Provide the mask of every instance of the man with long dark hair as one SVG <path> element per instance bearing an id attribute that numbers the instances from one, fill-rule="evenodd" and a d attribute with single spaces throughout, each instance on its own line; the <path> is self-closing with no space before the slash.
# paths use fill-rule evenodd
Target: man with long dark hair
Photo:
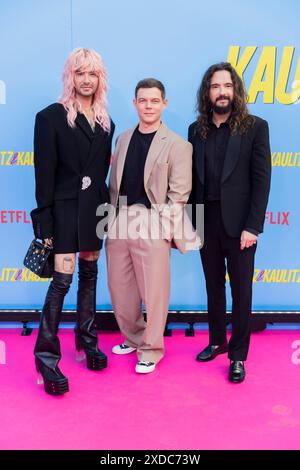
<path id="1" fill-rule="evenodd" d="M 190 201 L 193 205 L 204 203 L 204 245 L 200 252 L 205 276 L 208 301 L 209 345 L 197 355 L 197 361 L 208 361 L 227 351 L 230 360 L 229 381 L 237 383 L 242 382 L 245 377 L 244 362 L 247 358 L 249 348 L 251 325 L 252 283 L 254 267 L 254 257 L 259 233 L 263 232 L 264 221 L 270 187 L 271 165 L 268 125 L 265 120 L 249 114 L 247 107 L 247 99 L 243 82 L 230 63 L 220 63 L 211 66 L 205 73 L 197 95 L 197 104 L 198 118 L 189 128 L 189 140 L 193 146 L 193 186 Z M 228 345 L 226 335 L 226 264 L 230 281 L 232 300 L 232 334 Z"/>

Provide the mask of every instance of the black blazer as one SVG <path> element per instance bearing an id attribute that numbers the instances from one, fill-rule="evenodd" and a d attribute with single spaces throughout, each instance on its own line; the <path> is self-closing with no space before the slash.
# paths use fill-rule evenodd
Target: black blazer
<path id="1" fill-rule="evenodd" d="M 42 239 L 53 237 L 53 223 L 52 208 L 55 200 L 78 199 L 79 219 L 83 235 L 86 227 L 93 224 L 87 232 L 95 231 L 95 214 L 97 206 L 109 201 L 109 192 L 105 181 L 109 170 L 111 153 L 111 143 L 115 126 L 112 120 L 110 133 L 105 132 L 97 123 L 94 134 L 84 115 L 78 113 L 75 123 L 77 127 L 71 128 L 67 122 L 67 113 L 63 106 L 57 102 L 40 111 L 36 116 L 34 135 L 34 164 L 35 170 L 37 207 L 31 213 L 35 236 Z M 84 181 L 90 181 L 89 186 L 84 189 L 83 181 L 83 177 L 88 177 Z"/>
<path id="2" fill-rule="evenodd" d="M 240 237 L 242 230 L 251 229 L 258 233 L 262 233 L 270 188 L 271 172 L 271 156 L 269 140 L 268 122 L 254 115 L 255 121 L 254 126 L 242 135 L 238 134 L 230 135 L 226 152 L 221 180 L 221 210 L 224 227 L 228 235 L 232 237 Z M 193 144 L 193 185 L 189 203 L 196 204 L 204 204 L 204 197 L 205 141 L 196 133 L 195 122 L 189 126 L 188 139 Z"/>

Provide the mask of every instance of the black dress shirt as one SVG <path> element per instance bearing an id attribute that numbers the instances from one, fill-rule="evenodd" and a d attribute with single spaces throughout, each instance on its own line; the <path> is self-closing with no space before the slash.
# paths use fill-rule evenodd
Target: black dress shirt
<path id="1" fill-rule="evenodd" d="M 205 201 L 219 201 L 220 199 L 221 176 L 228 142 L 230 134 L 229 126 L 227 122 L 223 123 L 218 127 L 212 122 L 210 124 L 210 130 L 205 145 Z"/>

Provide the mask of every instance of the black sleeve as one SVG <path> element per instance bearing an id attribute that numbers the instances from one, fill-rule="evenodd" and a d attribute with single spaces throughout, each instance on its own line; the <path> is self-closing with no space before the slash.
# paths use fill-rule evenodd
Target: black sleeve
<path id="1" fill-rule="evenodd" d="M 40 239 L 51 238 L 53 235 L 53 224 L 52 207 L 54 198 L 55 178 L 57 159 L 57 154 L 55 132 L 54 128 L 45 116 L 38 112 L 36 118 L 34 132 L 34 165 L 35 173 L 36 193 L 37 208 L 31 211 L 31 215 L 33 226 L 35 236 Z"/>
<path id="2" fill-rule="evenodd" d="M 111 119 L 111 125 L 110 134 L 108 140 L 108 145 L 106 154 L 105 159 L 104 178 L 104 180 L 106 180 L 109 170 L 111 161 L 112 149 L 112 141 L 115 129 L 115 125 L 113 121 Z"/>
<path id="3" fill-rule="evenodd" d="M 258 234 L 260 233 L 256 230 L 251 228 L 245 227 L 244 230 L 256 236 L 260 235 Z"/>
<path id="4" fill-rule="evenodd" d="M 194 124 L 191 124 L 188 129 L 188 141 L 192 144 L 193 144 L 194 130 L 194 126 L 195 128 Z"/>
<path id="5" fill-rule="evenodd" d="M 263 227 L 270 189 L 271 177 L 271 153 L 270 149 L 268 124 L 266 121 L 262 120 L 258 127 L 253 143 L 251 162 L 251 202 L 249 214 L 245 226 L 253 229 L 260 233 L 263 232 Z"/>
<path id="6" fill-rule="evenodd" d="M 192 162 L 192 187 L 187 204 L 192 206 L 192 207 L 188 209 L 191 211 L 192 221 L 192 223 L 195 229 L 195 225 L 196 215 L 195 217 L 196 211 L 196 202 L 195 191 L 196 183 L 195 185 L 196 171 L 194 161 L 194 151 L 193 149 Z M 188 140 L 193 146 L 194 140 L 194 124 L 191 124 L 188 129 Z"/>

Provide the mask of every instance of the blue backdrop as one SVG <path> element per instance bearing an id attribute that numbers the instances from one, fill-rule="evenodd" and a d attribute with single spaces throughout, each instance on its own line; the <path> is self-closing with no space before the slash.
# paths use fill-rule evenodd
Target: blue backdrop
<path id="1" fill-rule="evenodd" d="M 34 206 L 33 127 L 36 112 L 58 99 L 61 91 L 61 75 L 66 57 L 74 47 L 93 47 L 103 56 L 110 79 L 109 102 L 111 115 L 116 124 L 116 135 L 136 123 L 136 114 L 132 105 L 133 91 L 137 81 L 147 76 L 157 77 L 165 83 L 169 105 L 164 116 L 165 124 L 186 138 L 188 124 L 195 119 L 195 95 L 204 71 L 213 63 L 225 60 L 231 61 L 243 77 L 248 91 L 251 112 L 269 120 L 273 169 L 271 194 L 266 216 L 265 232 L 259 238 L 254 279 L 254 309 L 299 309 L 300 274 L 299 235 L 300 210 L 299 201 L 300 150 L 299 146 L 300 32 L 298 23 L 300 5 L 292 0 L 283 3 L 275 0 L 227 1 L 216 0 L 212 3 L 196 0 L 129 0 L 125 1 L 79 0 L 1 0 L 0 7 L 1 26 L 0 33 L 0 184 L 1 192 L 0 215 L 0 308 L 24 308 L 41 307 L 48 283 L 32 276 L 22 265 L 23 257 L 33 236 L 29 213 Z M 171 308 L 206 308 L 206 299 L 203 276 L 198 253 L 180 254 L 172 250 L 172 283 Z M 99 264 L 100 275 L 97 302 L 99 308 L 111 308 L 106 281 L 105 254 L 103 250 Z M 75 307 L 76 294 L 75 281 L 66 300 L 66 306 Z"/>

